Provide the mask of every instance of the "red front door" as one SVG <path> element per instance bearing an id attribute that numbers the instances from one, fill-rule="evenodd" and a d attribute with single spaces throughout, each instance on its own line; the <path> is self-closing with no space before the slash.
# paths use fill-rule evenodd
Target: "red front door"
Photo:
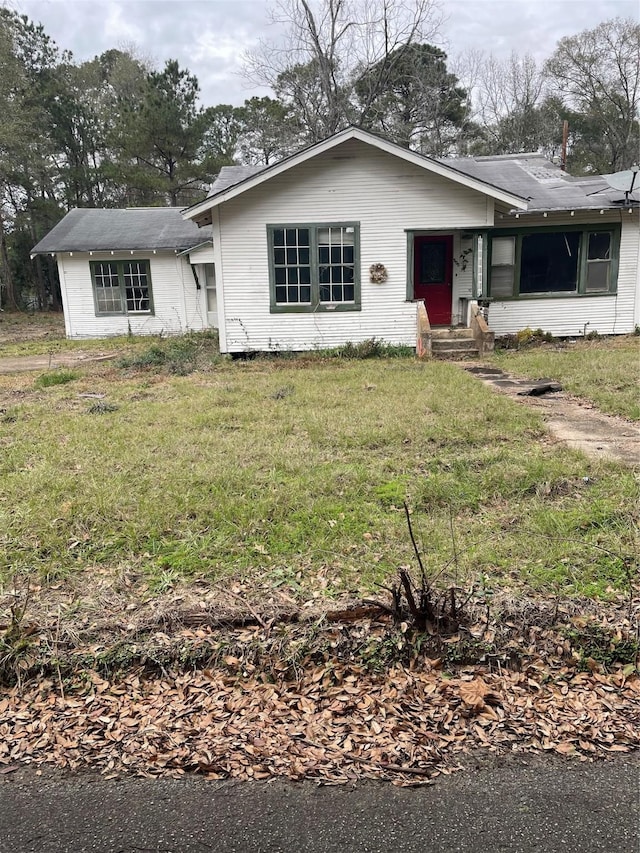
<path id="1" fill-rule="evenodd" d="M 452 234 L 442 236 L 418 236 L 414 238 L 414 299 L 424 299 L 430 325 L 451 325 L 452 293 L 452 278 L 453 238 Z"/>

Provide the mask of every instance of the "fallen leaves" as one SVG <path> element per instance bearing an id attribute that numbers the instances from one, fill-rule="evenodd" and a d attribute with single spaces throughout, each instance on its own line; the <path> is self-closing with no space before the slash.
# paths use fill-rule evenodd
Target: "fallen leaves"
<path id="1" fill-rule="evenodd" d="M 432 667 L 420 671 L 398 666 L 379 676 L 353 665 L 327 667 L 306 665 L 299 680 L 273 680 L 263 673 L 246 678 L 226 667 L 146 679 L 133 673 L 115 682 L 90 672 L 84 682 L 66 686 L 65 698 L 56 693 L 53 681 L 43 682 L 27 690 L 7 689 L 0 692 L 0 775 L 22 764 L 50 764 L 71 769 L 95 768 L 110 776 L 125 772 L 146 776 L 201 774 L 212 779 L 314 778 L 327 784 L 347 783 L 364 777 L 388 779 L 400 784 L 415 784 L 457 769 L 466 754 L 481 748 L 495 752 L 554 752 L 587 760 L 593 756 L 628 752 L 640 746 L 640 678 L 560 669 L 552 678 L 534 663 L 524 672 L 503 671 L 501 675 L 476 669 L 462 670 L 456 678 Z"/>
<path id="2" fill-rule="evenodd" d="M 500 704 L 500 698 L 495 692 L 494 694 L 486 683 L 481 677 L 477 677 L 468 682 L 464 681 L 460 684 L 459 692 L 463 702 L 471 708 L 474 712 L 478 712 L 485 708 L 487 704 L 494 705 Z"/>

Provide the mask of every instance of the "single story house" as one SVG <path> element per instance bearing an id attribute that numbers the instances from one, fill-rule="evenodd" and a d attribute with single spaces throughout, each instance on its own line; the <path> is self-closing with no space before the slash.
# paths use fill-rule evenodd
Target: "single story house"
<path id="1" fill-rule="evenodd" d="M 211 229 L 201 228 L 183 218 L 180 209 L 154 207 L 126 209 L 72 209 L 34 248 L 31 253 L 53 253 L 57 259 L 67 337 L 79 339 L 126 335 L 180 334 L 193 329 L 217 328 L 218 320 Z"/>
<path id="2" fill-rule="evenodd" d="M 417 346 L 426 327 L 472 326 L 478 320 L 477 303 L 488 306 L 488 324 L 495 334 L 513 333 L 528 326 L 563 336 L 628 333 L 640 324 L 640 200 L 637 191 L 626 193 L 612 188 L 603 177 L 573 178 L 538 154 L 436 160 L 416 153 L 360 129 L 350 128 L 268 167 L 223 167 L 207 198 L 182 212 L 184 232 L 177 227 L 178 212 L 167 209 L 111 211 L 73 210 L 32 252 L 54 252 L 58 260 L 69 337 L 101 336 L 126 332 L 174 332 L 218 326 L 222 352 L 279 351 L 324 348 L 376 337 L 390 343 Z"/>

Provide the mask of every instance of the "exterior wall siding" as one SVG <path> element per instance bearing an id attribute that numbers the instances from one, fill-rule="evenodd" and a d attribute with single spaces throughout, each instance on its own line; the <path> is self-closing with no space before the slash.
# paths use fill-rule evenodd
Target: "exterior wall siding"
<path id="1" fill-rule="evenodd" d="M 57 256 L 60 279 L 64 284 L 62 290 L 66 332 L 68 338 L 95 338 L 125 335 L 130 332 L 135 335 L 178 334 L 207 327 L 203 290 L 197 291 L 191 268 L 186 258 L 177 257 L 175 253 L 158 251 L 155 255 L 151 252 L 134 252 L 96 253 L 62 253 Z M 89 261 L 125 260 L 149 260 L 153 295 L 154 315 L 136 315 L 96 316 Z"/>
<path id="2" fill-rule="evenodd" d="M 212 245 L 205 245 L 207 246 L 200 247 L 189 253 L 189 259 L 191 264 L 197 264 L 214 263 L 214 250 Z"/>
<path id="3" fill-rule="evenodd" d="M 407 300 L 407 231 L 437 231 L 450 234 L 460 229 L 493 226 L 493 201 L 488 205 L 486 196 L 352 139 L 337 148 L 316 157 L 219 206 L 219 226 L 218 303 L 225 305 L 221 317 L 221 348 L 227 352 L 295 350 L 332 347 L 376 337 L 393 344 L 416 345 L 416 305 Z M 270 314 L 267 224 L 295 224 L 325 222 L 360 222 L 361 311 Z M 471 290 L 471 264 L 454 282 L 454 316 L 458 309 L 456 300 Z M 389 272 L 385 284 L 370 284 L 368 270 L 372 263 L 383 263 Z M 456 238 L 453 255 L 459 254 L 460 240 Z"/>
<path id="4" fill-rule="evenodd" d="M 640 280 L 638 266 L 640 247 L 640 232 L 637 209 L 631 215 L 625 211 L 601 214 L 596 213 L 560 219 L 556 216 L 530 218 L 522 217 L 517 224 L 528 225 L 547 225 L 590 224 L 622 222 L 618 273 L 617 294 L 608 296 L 593 296 L 538 298 L 491 302 L 489 310 L 489 325 L 496 335 L 512 334 L 527 327 L 543 330 L 559 337 L 574 336 L 595 331 L 602 335 L 625 334 L 634 331 L 640 298 Z"/>

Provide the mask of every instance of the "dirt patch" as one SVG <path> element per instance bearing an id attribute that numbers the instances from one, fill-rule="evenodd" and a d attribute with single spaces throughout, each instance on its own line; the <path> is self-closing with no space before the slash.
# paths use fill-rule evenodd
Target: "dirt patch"
<path id="1" fill-rule="evenodd" d="M 2 311 L 0 315 L 0 344 L 19 343 L 33 341 L 57 340 L 65 338 L 64 318 L 62 313 L 11 313 Z"/>
<path id="2" fill-rule="evenodd" d="M 71 353 L 61 353 L 33 356 L 20 356 L 0 358 L 0 374 L 8 374 L 22 372 L 29 372 L 53 370 L 60 368 L 82 367 L 83 365 L 112 360 L 119 356 L 115 351 L 110 353 L 96 352 L 75 351 Z"/>
<path id="3" fill-rule="evenodd" d="M 468 371 L 495 390 L 534 407 L 542 411 L 546 425 L 552 435 L 569 446 L 595 458 L 609 458 L 632 467 L 640 464 L 640 426 L 622 418 L 604 414 L 588 402 L 574 398 L 566 393 L 558 383 L 548 379 L 534 380 L 517 378 L 499 369 L 475 365 L 465 367 Z"/>

